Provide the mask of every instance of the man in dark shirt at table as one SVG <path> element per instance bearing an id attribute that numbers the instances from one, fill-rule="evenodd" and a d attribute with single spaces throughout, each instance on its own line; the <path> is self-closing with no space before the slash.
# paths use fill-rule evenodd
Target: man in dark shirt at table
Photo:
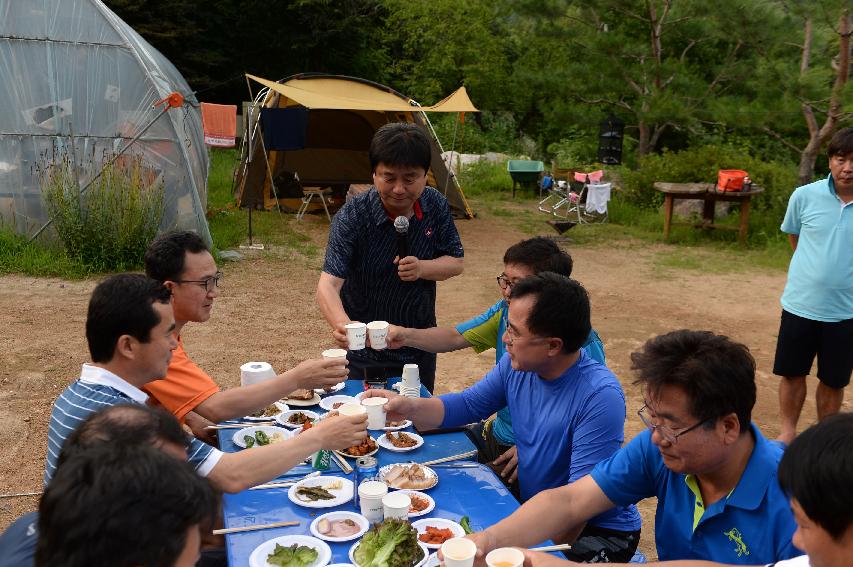
<path id="1" fill-rule="evenodd" d="M 331 225 L 324 265 L 317 288 L 317 301 L 324 316 L 332 327 L 335 339 L 342 348 L 348 348 L 345 325 L 352 322 L 386 321 L 395 325 L 417 328 L 436 327 L 435 308 L 436 282 L 458 275 L 463 271 L 463 248 L 446 199 L 436 189 L 426 186 L 431 157 L 430 143 L 424 131 L 417 125 L 405 123 L 390 123 L 379 129 L 372 140 L 369 151 L 374 187 L 346 203 L 336 215 Z M 418 363 L 421 381 L 431 392 L 434 385 L 436 355 L 415 349 L 377 350 L 368 348 L 348 353 L 350 378 L 381 381 L 391 376 L 400 376 L 405 364 Z M 393 223 L 399 215 L 408 219 L 408 257 L 398 258 L 398 235 Z"/>

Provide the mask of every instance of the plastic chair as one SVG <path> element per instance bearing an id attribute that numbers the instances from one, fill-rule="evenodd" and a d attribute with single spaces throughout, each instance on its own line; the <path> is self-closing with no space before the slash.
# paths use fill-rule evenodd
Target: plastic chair
<path id="1" fill-rule="evenodd" d="M 331 188 L 310 187 L 308 188 L 303 188 L 303 197 L 299 208 L 296 215 L 296 220 L 301 221 L 306 213 L 314 196 L 318 197 L 324 208 L 327 218 L 331 223 L 331 216 L 328 207 L 328 196 L 332 192 Z"/>

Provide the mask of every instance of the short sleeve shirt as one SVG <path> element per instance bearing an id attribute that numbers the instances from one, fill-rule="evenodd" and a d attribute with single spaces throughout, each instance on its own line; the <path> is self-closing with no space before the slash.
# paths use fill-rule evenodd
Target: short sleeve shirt
<path id="1" fill-rule="evenodd" d="M 781 231 L 798 236 L 797 246 L 790 263 L 787 282 L 780 303 L 786 311 L 807 319 L 828 322 L 835 322 L 853 318 L 853 201 L 845 203 L 837 196 L 831 176 L 827 178 L 798 188 L 791 195 Z"/>
<path id="2" fill-rule="evenodd" d="M 412 282 L 400 281 L 394 259 L 397 255 L 397 233 L 376 189 L 371 190 L 355 197 L 345 204 L 334 217 L 330 230 L 323 271 L 331 275 L 345 280 L 340 295 L 344 309 L 351 320 L 366 322 L 380 320 L 405 327 L 420 328 L 435 327 L 436 282 L 422 279 Z M 430 260 L 445 256 L 463 258 L 463 247 L 446 199 L 434 188 L 426 187 L 416 204 L 415 213 L 410 219 L 408 242 L 410 254 L 422 260 Z M 377 351 L 370 349 L 350 352 L 351 358 L 400 364 L 415 360 L 422 352 L 409 348 Z"/>
<path id="3" fill-rule="evenodd" d="M 174 350 L 165 378 L 150 382 L 143 387 L 144 391 L 149 394 L 156 405 L 161 405 L 183 422 L 186 414 L 194 409 L 212 395 L 217 393 L 220 389 L 210 376 L 193 361 L 186 353 L 182 340 L 178 337 L 178 347 Z"/>
<path id="4" fill-rule="evenodd" d="M 676 474 L 666 467 L 659 450 L 651 441 L 651 431 L 644 431 L 614 455 L 596 466 L 590 474 L 606 496 L 614 503 L 624 505 L 655 496 L 658 500 L 655 521 L 655 539 L 659 560 L 705 560 L 728 564 L 757 565 L 791 558 L 801 554 L 790 542 L 796 527 L 788 501 L 777 482 L 777 467 L 783 453 L 782 445 L 767 441 L 755 425 L 750 425 L 756 446 L 737 485 L 728 496 L 705 508 L 693 475 Z"/>

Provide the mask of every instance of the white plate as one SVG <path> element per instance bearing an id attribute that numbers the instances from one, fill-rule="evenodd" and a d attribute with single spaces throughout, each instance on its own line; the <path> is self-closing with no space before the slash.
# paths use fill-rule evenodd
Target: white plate
<path id="1" fill-rule="evenodd" d="M 311 508 L 328 508 L 343 504 L 353 499 L 354 482 L 346 478 L 334 476 L 320 476 L 301 480 L 288 489 L 288 496 L 291 501 L 300 506 Z M 296 497 L 296 493 L 297 489 L 303 486 L 314 487 L 321 486 L 325 486 L 337 480 L 343 481 L 342 488 L 329 490 L 329 492 L 337 497 L 330 500 L 304 501 Z"/>
<path id="2" fill-rule="evenodd" d="M 275 419 L 280 413 L 288 411 L 290 409 L 285 402 L 277 401 L 269 405 L 274 405 L 279 409 L 279 413 L 272 416 L 263 417 L 259 417 L 247 416 L 243 419 L 250 421 L 269 421 Z"/>
<path id="3" fill-rule="evenodd" d="M 283 426 L 292 429 L 297 429 L 302 428 L 303 424 L 296 424 L 288 422 L 289 417 L 298 413 L 302 413 L 308 417 L 313 424 L 319 417 L 318 413 L 308 410 L 289 410 L 291 411 L 283 412 L 276 417 L 276 421 Z"/>
<path id="4" fill-rule="evenodd" d="M 398 431 L 406 428 L 412 426 L 412 421 L 407 419 L 403 421 L 401 425 L 390 427 L 392 426 L 387 426 L 382 429 L 385 431 Z"/>
<path id="5" fill-rule="evenodd" d="M 232 439 L 235 445 L 244 449 L 246 448 L 246 444 L 243 438 L 247 435 L 254 436 L 256 431 L 262 431 L 267 434 L 267 436 L 271 438 L 273 434 L 281 434 L 284 440 L 289 439 L 292 435 L 291 431 L 274 426 L 264 426 L 251 426 L 239 430 L 234 433 Z M 256 441 L 254 447 L 259 446 Z"/>
<path id="6" fill-rule="evenodd" d="M 434 470 L 427 466 L 422 466 L 423 469 L 425 469 L 425 474 L 428 479 L 430 478 L 434 479 L 434 483 L 427 487 L 422 487 L 415 490 L 426 490 L 430 489 L 434 487 L 438 484 L 438 475 Z M 394 464 L 382 466 L 379 470 L 379 477 L 384 480 L 385 475 L 392 467 L 397 466 L 408 466 L 410 465 Z M 389 488 L 396 489 L 397 488 L 389 484 Z"/>
<path id="7" fill-rule="evenodd" d="M 410 447 L 397 447 L 387 439 L 388 433 L 382 435 L 376 441 L 378 446 L 393 452 L 407 452 L 412 451 L 420 447 L 424 444 L 424 439 L 419 435 L 413 433 L 405 432 L 405 434 L 414 439 L 417 443 Z"/>
<path id="8" fill-rule="evenodd" d="M 428 503 L 427 508 L 418 512 L 409 512 L 408 517 L 411 518 L 423 516 L 430 513 L 435 507 L 435 501 L 427 494 L 423 492 L 407 489 L 402 489 L 398 492 L 412 496 L 413 495 L 425 499 Z"/>
<path id="9" fill-rule="evenodd" d="M 358 458 L 367 456 L 371 456 L 377 453 L 379 448 L 377 442 L 377 448 L 374 450 L 363 455 L 351 455 L 345 452 L 341 451 L 334 451 L 340 455 L 349 458 L 357 459 Z M 375 438 L 371 437 L 375 443 L 376 442 Z"/>
<path id="10" fill-rule="evenodd" d="M 319 404 L 321 400 L 320 396 L 315 393 L 313 398 L 308 400 L 296 400 L 285 398 L 281 401 L 288 405 L 294 407 L 308 407 Z"/>
<path id="11" fill-rule="evenodd" d="M 334 411 L 332 406 L 336 403 L 358 403 L 357 399 L 351 396 L 343 395 L 333 395 L 325 398 L 320 402 L 319 406 L 323 409 L 327 411 Z"/>
<path id="12" fill-rule="evenodd" d="M 310 547 L 314 549 L 318 552 L 318 556 L 316 560 L 307 567 L 325 567 L 331 559 L 331 549 L 326 543 L 314 537 L 302 535 L 287 535 L 268 540 L 257 547 L 251 554 L 249 560 L 250 567 L 274 567 L 267 561 L 267 557 L 274 551 L 276 544 L 288 547 L 294 544 Z"/>
<path id="13" fill-rule="evenodd" d="M 456 522 L 442 518 L 426 518 L 412 522 L 412 526 L 418 530 L 419 535 L 427 532 L 425 527 L 430 526 L 441 529 L 450 529 L 453 533 L 453 537 L 465 537 L 465 532 L 461 525 Z M 423 542 L 419 540 L 419 543 L 423 544 L 429 549 L 439 549 L 442 544 L 432 544 Z"/>
<path id="14" fill-rule="evenodd" d="M 412 567 L 421 567 L 425 564 L 427 560 L 429 555 L 429 551 L 427 547 L 422 543 L 418 542 L 419 547 L 421 547 L 424 555 L 420 561 Z M 348 556 L 350 560 L 355 567 L 359 567 L 354 558 L 354 553 L 360 542 L 360 541 L 354 544 L 350 548 Z"/>
<path id="15" fill-rule="evenodd" d="M 315 388 L 314 390 L 316 394 L 323 395 L 335 393 L 341 390 L 345 387 L 346 383 L 347 382 L 343 381 L 335 385 L 328 391 L 324 389 L 320 388 Z"/>
<path id="16" fill-rule="evenodd" d="M 370 525 L 369 521 L 362 515 L 354 512 L 344 511 L 337 511 L 324 514 L 314 519 L 310 526 L 310 531 L 313 536 L 326 541 L 335 542 L 340 542 L 349 541 L 361 537 L 369 529 Z M 319 522 L 324 519 L 329 520 L 344 520 L 348 519 L 354 521 L 361 529 L 351 536 L 339 537 L 333 537 L 327 536 L 319 532 L 318 527 Z"/>

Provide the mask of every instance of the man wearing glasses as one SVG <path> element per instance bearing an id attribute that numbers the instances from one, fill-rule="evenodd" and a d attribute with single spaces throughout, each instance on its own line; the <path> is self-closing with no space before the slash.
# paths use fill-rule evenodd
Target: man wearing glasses
<path id="1" fill-rule="evenodd" d="M 572 258 L 551 239 L 540 237 L 535 237 L 518 242 L 507 249 L 503 258 L 504 270 L 496 279 L 501 292 L 501 299 L 483 313 L 455 327 L 435 327 L 423 329 L 393 326 L 389 328 L 388 340 L 389 348 L 411 347 L 434 353 L 449 352 L 471 347 L 478 353 L 495 348 L 495 363 L 499 363 L 505 352 L 503 337 L 507 329 L 508 300 L 514 284 L 525 277 L 547 271 L 571 278 L 573 266 Z M 505 406 L 492 417 L 472 427 L 470 434 L 478 448 L 478 459 L 492 468 L 498 473 L 516 497 L 520 497 L 517 479 L 517 451 L 510 410 Z M 605 365 L 604 346 L 593 328 L 582 346 L 588 356 Z"/>
<path id="2" fill-rule="evenodd" d="M 710 332 L 682 330 L 655 337 L 646 343 L 642 351 L 632 354 L 633 369 L 637 372 L 638 383 L 645 386 L 645 404 L 638 414 L 648 428 L 608 459 L 597 464 L 589 474 L 571 484 L 540 493 L 503 521 L 471 536 L 483 553 L 504 545 L 527 547 L 548 539 L 559 539 L 562 533 L 617 505 L 626 506 L 654 496 L 658 501 L 655 523 L 655 538 L 659 560 L 700 559 L 729 564 L 767 564 L 800 555 L 791 542 L 796 526 L 786 497 L 776 481 L 776 470 L 783 453 L 782 445 L 766 440 L 750 420 L 756 397 L 755 363 L 746 346 Z"/>
<path id="3" fill-rule="evenodd" d="M 179 335 L 187 322 L 204 323 L 210 318 L 214 302 L 218 296 L 222 275 L 204 241 L 196 233 L 184 231 L 163 234 L 152 242 L 145 254 L 145 268 L 148 276 L 162 283 L 171 291 L 178 345 L 174 352 L 165 378 L 148 383 L 143 390 L 182 421 L 186 422 L 197 436 L 209 440 L 209 430 L 203 429 L 208 424 L 245 416 L 264 408 L 298 388 L 312 389 L 332 386 L 347 378 L 347 368 L 339 359 L 331 360 L 318 359 L 305 361 L 270 380 L 249 386 L 221 390 L 209 375 L 189 358 Z"/>

